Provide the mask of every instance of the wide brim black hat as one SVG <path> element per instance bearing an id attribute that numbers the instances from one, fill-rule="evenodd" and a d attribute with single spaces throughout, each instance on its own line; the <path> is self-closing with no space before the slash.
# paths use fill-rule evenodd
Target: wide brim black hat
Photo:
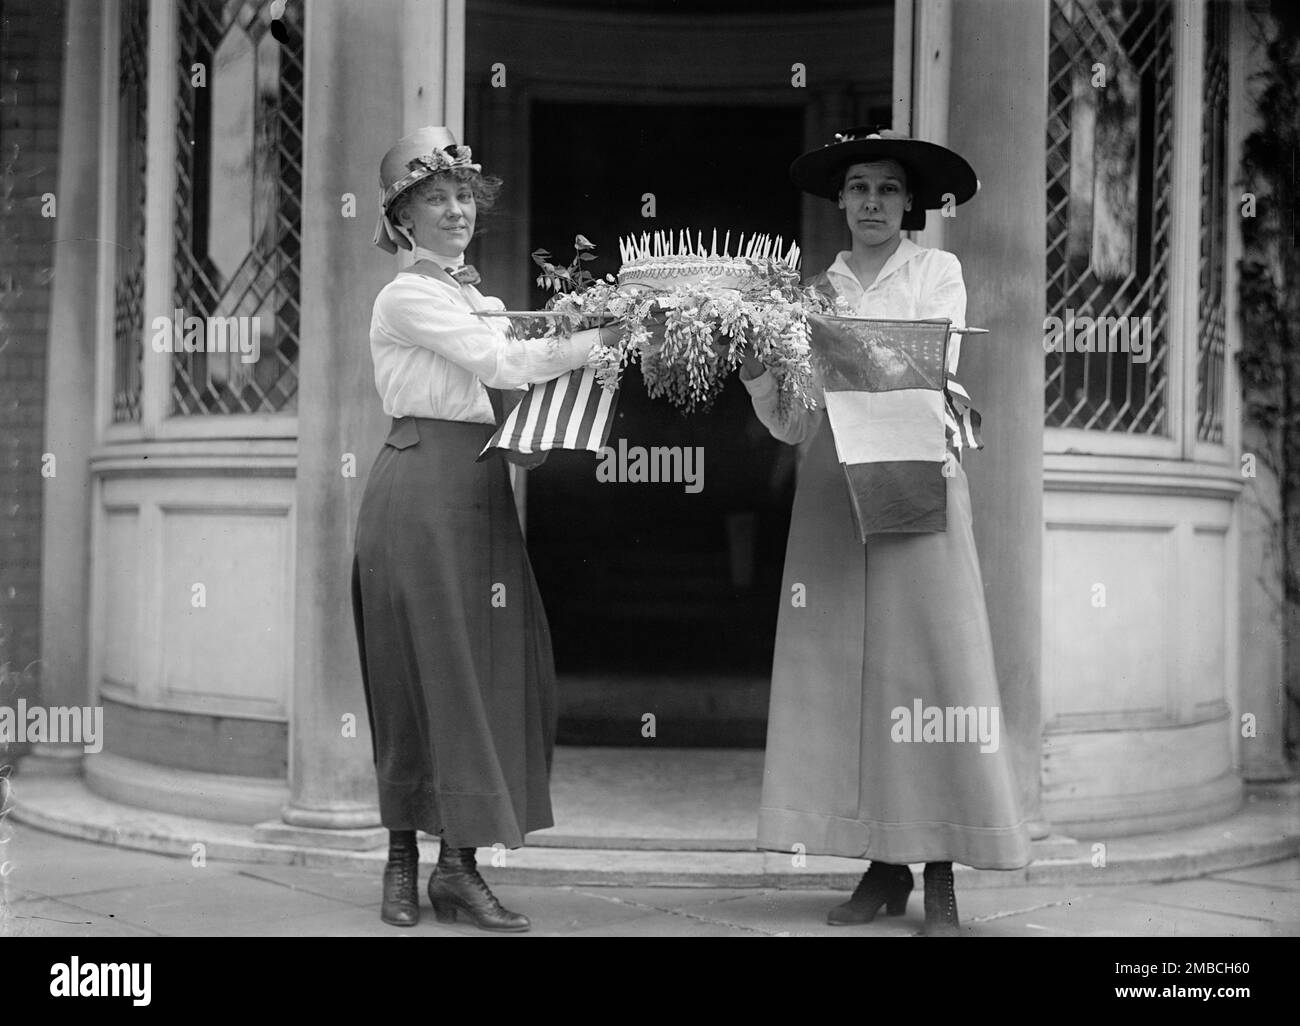
<path id="1" fill-rule="evenodd" d="M 944 146 L 910 138 L 904 134 L 882 129 L 850 129 L 837 134 L 833 142 L 798 156 L 790 166 L 790 178 L 803 191 L 836 201 L 842 188 L 845 169 L 854 164 L 890 159 L 897 161 L 906 169 L 913 208 L 905 213 L 901 225 L 902 230 L 918 230 L 924 227 L 926 210 L 943 208 L 946 196 L 951 195 L 953 204 L 962 204 L 974 196 L 980 186 L 974 170 L 964 158 Z"/>

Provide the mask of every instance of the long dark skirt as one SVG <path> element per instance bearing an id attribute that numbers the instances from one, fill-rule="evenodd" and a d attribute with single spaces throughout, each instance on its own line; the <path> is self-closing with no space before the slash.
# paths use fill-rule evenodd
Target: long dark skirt
<path id="1" fill-rule="evenodd" d="M 372 468 L 360 508 L 353 575 L 353 605 L 374 748 L 382 824 L 392 830 L 420 829 L 455 847 L 521 846 L 526 833 L 554 825 L 548 785 L 556 716 L 554 665 L 548 625 L 524 546 L 505 463 L 497 457 L 480 464 L 474 460 L 494 430 L 491 425 L 400 417 Z"/>

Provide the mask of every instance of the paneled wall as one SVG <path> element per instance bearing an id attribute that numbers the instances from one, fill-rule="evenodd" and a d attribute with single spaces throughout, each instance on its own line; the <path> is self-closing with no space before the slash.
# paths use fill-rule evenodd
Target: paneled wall
<path id="1" fill-rule="evenodd" d="M 1049 472 L 1044 504 L 1043 665 L 1043 799 L 1045 815 L 1057 829 L 1087 837 L 1144 832 L 1215 818 L 1232 810 L 1241 801 L 1241 784 L 1234 771 L 1235 667 L 1228 660 L 1236 611 L 1236 538 L 1232 515 L 1233 483 L 1202 475 L 1157 477 L 1116 470 L 1091 474 Z"/>

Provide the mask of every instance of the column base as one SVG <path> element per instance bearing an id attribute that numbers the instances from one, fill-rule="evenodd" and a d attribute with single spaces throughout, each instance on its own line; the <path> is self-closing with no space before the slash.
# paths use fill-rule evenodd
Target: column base
<path id="1" fill-rule="evenodd" d="M 378 806 L 371 803 L 341 803 L 320 808 L 291 804 L 284 805 L 281 811 L 284 823 L 299 827 L 329 830 L 353 830 L 382 827 Z"/>
<path id="2" fill-rule="evenodd" d="M 1263 779 L 1247 777 L 1245 782 L 1247 794 L 1250 799 L 1293 799 L 1300 796 L 1300 777 L 1293 775 L 1281 778 L 1271 777 Z"/>
<path id="3" fill-rule="evenodd" d="M 268 821 L 254 825 L 254 838 L 259 842 L 299 847 L 332 849 L 354 851 L 368 851 L 384 846 L 388 841 L 388 831 L 382 827 L 348 828 L 332 828 L 300 826 L 282 821 Z"/>
<path id="4" fill-rule="evenodd" d="M 60 777 L 77 777 L 82 775 L 84 752 L 78 747 L 40 742 L 32 745 L 28 753 L 18 759 L 17 768 L 19 774 L 23 776 Z"/>
<path id="5" fill-rule="evenodd" d="M 1283 759 L 1279 758 L 1273 761 L 1247 765 L 1242 768 L 1242 779 L 1247 785 L 1264 784 L 1273 784 L 1282 785 L 1300 782 L 1296 769 Z"/>
<path id="6" fill-rule="evenodd" d="M 367 803 L 356 803 L 317 808 L 288 804 L 281 808 L 281 819 L 258 823 L 254 827 L 254 835 L 259 841 L 296 846 L 359 851 L 374 849 L 387 843 L 389 831 L 381 825 L 377 806 Z"/>
<path id="7" fill-rule="evenodd" d="M 1027 827 L 1030 839 L 1033 841 L 1043 840 L 1051 836 L 1051 825 L 1047 820 L 1040 817 L 1035 817 L 1027 820 Z"/>

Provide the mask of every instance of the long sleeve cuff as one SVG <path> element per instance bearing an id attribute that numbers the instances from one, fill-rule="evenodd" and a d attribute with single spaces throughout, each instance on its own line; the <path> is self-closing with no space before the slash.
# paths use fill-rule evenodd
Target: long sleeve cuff
<path id="1" fill-rule="evenodd" d="M 760 400 L 770 399 L 776 391 L 777 387 L 775 377 L 766 367 L 761 374 L 752 379 L 741 379 L 743 384 L 753 399 Z"/>

